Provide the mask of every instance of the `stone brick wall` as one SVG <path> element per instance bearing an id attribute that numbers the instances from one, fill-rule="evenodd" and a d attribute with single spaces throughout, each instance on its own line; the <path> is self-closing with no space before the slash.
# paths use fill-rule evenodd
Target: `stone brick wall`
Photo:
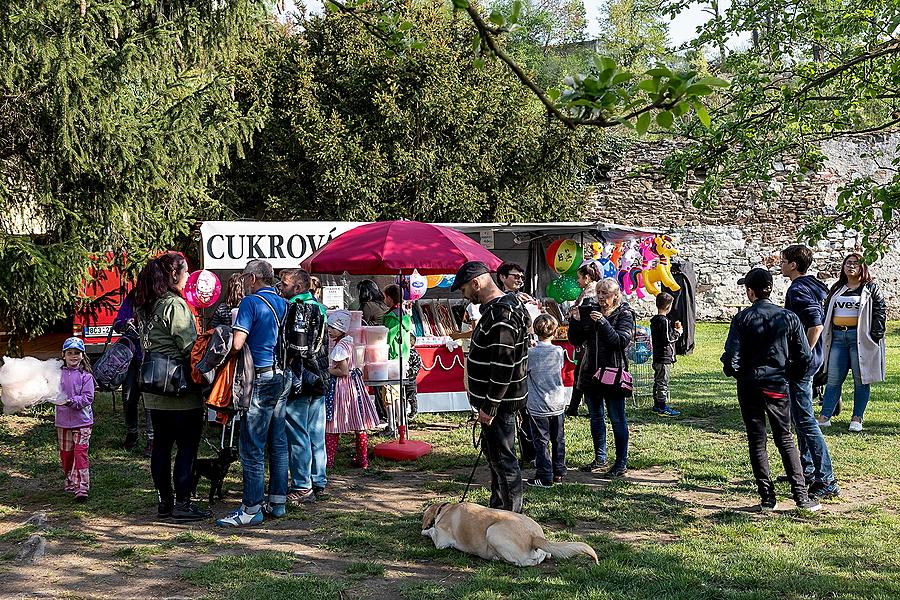
<path id="1" fill-rule="evenodd" d="M 698 276 L 698 318 L 706 320 L 729 319 L 747 301 L 743 290 L 736 285 L 736 280 L 753 266 L 768 265 L 777 272 L 780 249 L 797 241 L 798 232 L 810 218 L 833 209 L 839 187 L 862 174 L 885 181 L 891 174 L 885 167 L 900 151 L 900 132 L 825 142 L 821 148 L 826 160 L 822 168 L 801 181 L 788 181 L 788 175 L 799 167 L 790 160 L 773 164 L 775 179 L 770 187 L 778 194 L 775 200 L 763 200 L 759 189 L 752 187 L 729 188 L 723 191 L 715 208 L 699 210 L 689 200 L 690 181 L 685 189 L 673 190 L 663 181 L 658 167 L 665 156 L 676 147 L 670 142 L 637 142 L 622 160 L 611 167 L 608 184 L 598 186 L 592 200 L 593 208 L 589 218 L 628 225 L 657 228 L 668 232 L 677 240 L 680 253 L 695 264 Z M 858 247 L 858 232 L 839 226 L 814 248 L 815 261 L 810 271 L 829 284 L 835 280 L 846 252 Z M 900 318 L 900 243 L 896 243 L 890 252 L 871 268 L 886 295 L 890 318 Z M 782 299 L 789 281 L 777 276 L 773 298 Z M 650 313 L 650 305 L 645 301 L 639 312 Z"/>

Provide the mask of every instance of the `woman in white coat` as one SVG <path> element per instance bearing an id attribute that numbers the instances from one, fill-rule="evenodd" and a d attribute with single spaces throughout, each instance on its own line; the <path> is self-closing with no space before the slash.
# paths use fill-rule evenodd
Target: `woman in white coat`
<path id="1" fill-rule="evenodd" d="M 861 432 L 865 409 L 870 397 L 870 384 L 885 380 L 885 347 L 886 307 L 884 299 L 859 253 L 851 253 L 844 259 L 838 281 L 833 285 L 825 301 L 826 312 L 823 335 L 825 355 L 824 359 L 828 376 L 819 423 L 820 427 L 828 427 L 841 393 L 842 386 L 848 372 L 852 370 L 854 385 L 854 409 L 849 431 Z"/>

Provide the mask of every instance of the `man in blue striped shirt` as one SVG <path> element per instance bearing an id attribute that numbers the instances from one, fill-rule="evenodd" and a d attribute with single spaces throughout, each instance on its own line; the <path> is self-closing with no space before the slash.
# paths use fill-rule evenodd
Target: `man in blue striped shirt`
<path id="1" fill-rule="evenodd" d="M 481 306 L 481 317 L 473 332 L 466 366 L 470 404 L 478 411 L 478 420 L 482 425 L 481 444 L 490 467 L 492 477 L 490 507 L 522 512 L 522 477 L 515 449 L 517 411 L 524 406 L 527 399 L 527 362 L 529 317 L 521 302 L 512 295 L 504 294 L 494 282 L 486 265 L 481 262 L 466 262 L 459 270 L 452 289 L 461 291 L 466 299 Z"/>

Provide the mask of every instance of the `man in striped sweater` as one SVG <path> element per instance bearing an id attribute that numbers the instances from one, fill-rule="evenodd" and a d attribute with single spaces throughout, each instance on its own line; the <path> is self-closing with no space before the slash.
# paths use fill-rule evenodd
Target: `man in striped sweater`
<path id="1" fill-rule="evenodd" d="M 478 412 L 478 422 L 482 424 L 482 447 L 489 464 L 492 477 L 490 507 L 522 512 L 522 477 L 515 448 L 517 411 L 526 404 L 527 396 L 527 358 L 529 317 L 521 302 L 512 295 L 504 294 L 497 286 L 484 262 L 466 262 L 457 273 L 452 290 L 460 290 L 466 299 L 481 306 L 481 317 L 473 332 L 466 366 L 469 402 Z"/>

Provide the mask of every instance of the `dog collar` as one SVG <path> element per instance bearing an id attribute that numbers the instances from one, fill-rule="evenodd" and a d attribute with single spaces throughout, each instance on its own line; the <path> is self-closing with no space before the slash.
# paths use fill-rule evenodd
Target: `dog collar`
<path id="1" fill-rule="evenodd" d="M 446 506 L 450 504 L 449 502 L 445 502 L 440 505 L 435 513 L 434 517 L 428 525 L 423 528 L 425 530 L 432 528 L 435 524 L 441 512 Z"/>

